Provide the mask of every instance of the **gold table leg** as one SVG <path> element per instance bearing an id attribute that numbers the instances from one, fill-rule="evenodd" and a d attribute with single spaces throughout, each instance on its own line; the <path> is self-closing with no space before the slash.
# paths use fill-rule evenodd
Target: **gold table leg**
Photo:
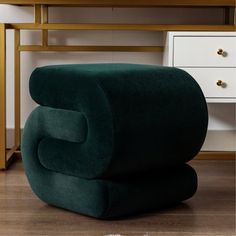
<path id="1" fill-rule="evenodd" d="M 15 71 L 15 81 L 14 90 L 15 100 L 14 104 L 15 114 L 15 133 L 14 131 L 15 137 L 15 146 L 17 149 L 20 145 L 21 134 L 20 123 L 20 53 L 19 49 L 20 43 L 20 30 L 15 30 Z"/>
<path id="2" fill-rule="evenodd" d="M 0 24 L 0 169 L 5 169 L 6 167 L 6 33 L 5 24 Z"/>

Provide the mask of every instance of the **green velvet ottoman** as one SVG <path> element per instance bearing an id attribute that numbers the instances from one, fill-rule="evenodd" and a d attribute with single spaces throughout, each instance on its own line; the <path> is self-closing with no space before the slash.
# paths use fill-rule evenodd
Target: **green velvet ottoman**
<path id="1" fill-rule="evenodd" d="M 22 144 L 22 154 L 25 171 L 31 186 L 36 195 L 46 203 L 86 215 L 104 219 L 118 217 L 143 211 L 158 209 L 178 203 L 191 197 L 197 189 L 197 176 L 194 170 L 185 163 L 192 159 L 199 151 L 204 141 L 207 129 L 208 117 L 206 102 L 202 92 L 198 85 L 192 77 L 184 71 L 176 68 L 146 65 L 124 64 L 83 64 L 81 65 L 71 65 L 49 66 L 38 68 L 32 73 L 30 80 L 30 92 L 33 99 L 40 105 L 30 115 L 24 128 Z"/>

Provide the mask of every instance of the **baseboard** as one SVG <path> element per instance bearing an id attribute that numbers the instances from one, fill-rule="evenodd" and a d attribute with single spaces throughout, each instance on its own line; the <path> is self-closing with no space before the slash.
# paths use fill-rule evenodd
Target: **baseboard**
<path id="1" fill-rule="evenodd" d="M 236 152 L 232 151 L 231 152 L 227 151 L 217 151 L 211 152 L 203 151 L 199 153 L 194 159 L 195 160 L 236 160 Z"/>
<path id="2" fill-rule="evenodd" d="M 236 152 L 201 152 L 193 159 L 196 160 L 236 160 Z M 18 158 L 21 158 L 21 154 L 19 150 L 16 154 L 17 159 Z"/>

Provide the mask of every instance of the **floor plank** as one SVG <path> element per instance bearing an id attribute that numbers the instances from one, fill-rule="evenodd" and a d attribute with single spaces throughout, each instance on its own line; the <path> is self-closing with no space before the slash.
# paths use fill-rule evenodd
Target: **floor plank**
<path id="1" fill-rule="evenodd" d="M 174 207 L 156 212 L 152 212 L 120 220 L 103 221 L 83 216 L 64 210 L 49 206 L 39 200 L 32 192 L 25 177 L 21 161 L 19 160 L 11 166 L 10 170 L 0 172 L 0 236 L 34 236 L 38 235 L 79 236 L 131 236 L 186 235 L 203 235 L 201 236 L 220 235 L 224 236 L 231 235 L 235 235 L 235 162 L 228 160 L 195 160 L 190 163 L 198 173 L 199 179 L 199 187 L 195 196 L 187 201 Z"/>

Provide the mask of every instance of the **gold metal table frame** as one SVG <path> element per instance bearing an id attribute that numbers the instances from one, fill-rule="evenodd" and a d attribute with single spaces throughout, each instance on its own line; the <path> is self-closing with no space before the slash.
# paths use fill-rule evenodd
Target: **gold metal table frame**
<path id="1" fill-rule="evenodd" d="M 236 31 L 236 25 L 235 0 L 210 0 L 206 1 L 200 0 L 144 0 L 129 1 L 121 0 L 100 1 L 92 0 L 88 1 L 72 0 L 36 0 L 32 1 L 22 0 L 0 0 L 0 4 L 31 5 L 34 9 L 34 23 L 22 23 L 10 24 L 0 23 L 0 169 L 6 169 L 17 154 L 20 153 L 21 132 L 20 125 L 20 66 L 21 62 L 20 53 L 23 51 L 54 51 L 52 52 L 61 51 L 110 51 L 143 52 L 163 52 L 163 46 L 120 46 L 72 45 L 48 45 L 48 30 L 128 30 L 132 31 L 136 30 L 143 31 L 183 31 L 187 30 L 196 31 Z M 61 24 L 48 23 L 48 8 L 52 6 L 59 6 L 95 7 L 223 7 L 225 14 L 225 24 L 219 25 L 174 25 L 146 24 Z M 15 119 L 14 136 L 14 144 L 12 148 L 7 151 L 6 144 L 6 31 L 13 28 L 15 41 L 14 46 L 14 53 L 15 57 L 14 62 L 14 115 Z M 41 45 L 21 45 L 20 34 L 20 30 L 38 30 L 42 31 L 42 38 Z M 229 14 L 233 10 L 234 17 Z"/>

